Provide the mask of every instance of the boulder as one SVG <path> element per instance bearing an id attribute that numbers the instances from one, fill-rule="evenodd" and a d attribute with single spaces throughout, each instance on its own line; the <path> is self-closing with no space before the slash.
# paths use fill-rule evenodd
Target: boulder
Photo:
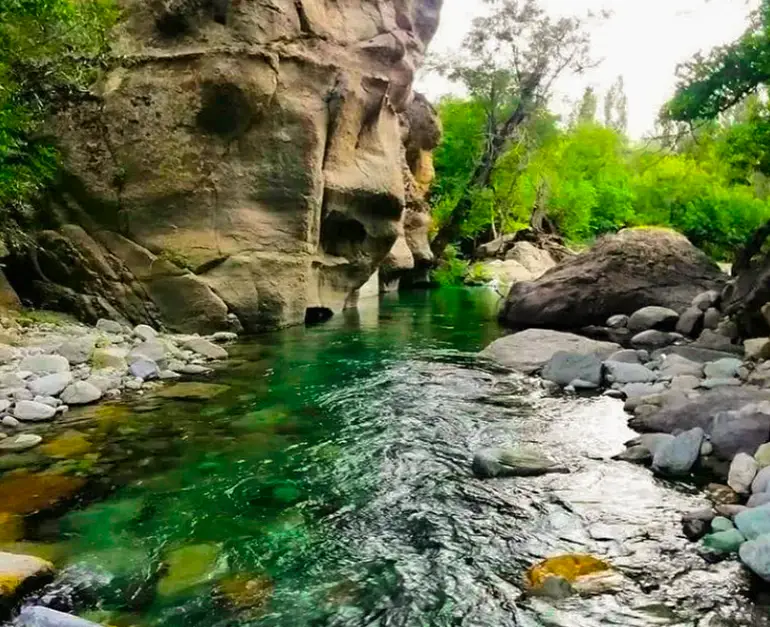
<path id="1" fill-rule="evenodd" d="M 140 357 L 132 362 L 129 368 L 129 372 L 135 377 L 145 380 L 157 379 L 160 375 L 160 370 L 156 362 L 148 358 Z"/>
<path id="2" fill-rule="evenodd" d="M 648 330 L 636 334 L 630 340 L 632 347 L 653 350 L 663 348 L 683 339 L 681 335 L 677 333 L 672 333 L 655 330 Z"/>
<path id="3" fill-rule="evenodd" d="M 33 380 L 28 383 L 28 387 L 33 395 L 50 396 L 58 396 L 72 381 L 72 375 L 69 371 L 65 371 L 43 376 Z"/>
<path id="4" fill-rule="evenodd" d="M 1 440 L 0 441 L 0 451 L 7 452 L 19 452 L 31 449 L 39 445 L 42 441 L 42 437 L 36 434 L 18 434 L 18 435 Z M 8 426 L 5 421 L 9 417 L 3 418 L 3 424 Z"/>
<path id="5" fill-rule="evenodd" d="M 703 326 L 703 311 L 697 308 L 692 307 L 685 310 L 679 318 L 675 328 L 676 332 L 689 337 L 697 336 L 702 330 Z"/>
<path id="6" fill-rule="evenodd" d="M 770 582 L 770 534 L 766 534 L 744 543 L 740 546 L 739 555 L 742 562 L 753 572 L 758 576 L 767 582 Z"/>
<path id="7" fill-rule="evenodd" d="M 743 383 L 739 380 L 734 378 L 727 379 L 723 378 L 718 379 L 716 378 L 708 378 L 710 379 L 705 379 L 701 382 L 699 387 L 710 390 L 713 389 L 727 387 L 738 387 Z"/>
<path id="8" fill-rule="evenodd" d="M 703 538 L 703 545 L 707 548 L 722 554 L 736 553 L 745 541 L 744 537 L 737 529 L 728 529 L 730 530 L 721 531 L 708 535 Z"/>
<path id="9" fill-rule="evenodd" d="M 52 419 L 55 416 L 56 410 L 48 405 L 30 400 L 18 401 L 13 410 L 14 417 L 19 420 L 33 422 Z"/>
<path id="10" fill-rule="evenodd" d="M 154 339 L 158 336 L 158 332 L 153 328 L 145 324 L 141 324 L 134 327 L 133 331 L 133 335 L 140 338 L 144 341 L 149 341 Z"/>
<path id="11" fill-rule="evenodd" d="M 733 347 L 728 351 L 723 351 L 715 350 L 694 344 L 689 345 L 681 345 L 671 346 L 655 351 L 651 355 L 652 359 L 658 359 L 663 355 L 669 356 L 674 355 L 684 358 L 690 361 L 703 364 L 725 358 L 732 358 L 737 355 L 734 349 L 741 350 L 737 347 Z"/>
<path id="12" fill-rule="evenodd" d="M 606 327 L 614 329 L 628 328 L 629 316 L 624 314 L 618 314 L 610 317 L 606 322 Z"/>
<path id="13" fill-rule="evenodd" d="M 749 508 L 756 508 L 770 503 L 770 493 L 766 492 L 759 492 L 761 493 L 752 494 L 745 505 Z"/>
<path id="14" fill-rule="evenodd" d="M 593 340 L 573 334 L 555 331 L 536 329 L 529 329 L 518 333 L 512 334 L 497 340 L 479 353 L 479 357 L 495 362 L 503 366 L 529 374 L 537 372 L 559 352 L 576 354 L 593 355 L 604 359 L 621 348 L 617 344 Z"/>
<path id="15" fill-rule="evenodd" d="M 758 447 L 757 451 L 755 452 L 754 456 L 758 463 L 760 469 L 770 466 L 770 443 L 765 443 Z"/>
<path id="16" fill-rule="evenodd" d="M 541 376 L 546 380 L 554 382 L 563 387 L 569 385 L 574 381 L 586 382 L 589 387 L 598 388 L 602 381 L 602 361 L 593 354 L 579 354 L 564 352 L 557 352 L 549 361 L 543 369 Z"/>
<path id="17" fill-rule="evenodd" d="M 123 327 L 119 322 L 102 318 L 97 321 L 96 326 L 96 330 L 106 333 L 110 334 L 119 335 L 124 331 Z"/>
<path id="18" fill-rule="evenodd" d="M 83 405 L 92 403 L 98 401 L 102 396 L 102 391 L 93 384 L 86 381 L 77 381 L 66 388 L 61 395 L 61 400 L 68 405 Z"/>
<path id="19" fill-rule="evenodd" d="M 105 347 L 95 349 L 91 359 L 91 363 L 93 367 L 98 369 L 105 368 L 111 368 L 122 371 L 127 368 L 127 362 L 128 350 L 118 347 Z"/>
<path id="20" fill-rule="evenodd" d="M 539 452 L 528 449 L 518 448 L 488 448 L 478 451 L 474 456 L 472 468 L 475 475 L 480 478 L 509 477 L 527 477 L 538 476 L 551 473 L 569 473 L 569 470 L 554 460 Z"/>
<path id="21" fill-rule="evenodd" d="M 738 376 L 738 371 L 742 364 L 741 360 L 734 358 L 726 358 L 713 362 L 708 363 L 703 367 L 704 375 L 708 378 L 721 379 L 725 379 Z"/>
<path id="22" fill-rule="evenodd" d="M 759 507 L 748 509 L 736 515 L 734 519 L 735 526 L 744 536 L 748 540 L 753 540 L 763 535 L 770 533 L 770 505 L 764 505 Z"/>
<path id="23" fill-rule="evenodd" d="M 700 294 L 693 299 L 692 303 L 692 307 L 704 312 L 710 308 L 715 306 L 719 303 L 720 297 L 720 292 L 715 290 L 710 290 Z"/>
<path id="24" fill-rule="evenodd" d="M 622 349 L 624 350 L 617 351 L 609 356 L 608 361 L 633 364 L 637 364 L 644 363 L 640 353 L 646 352 L 630 349 Z"/>
<path id="25" fill-rule="evenodd" d="M 717 309 L 712 307 L 705 311 L 703 318 L 703 325 L 704 329 L 712 330 L 716 330 L 721 320 L 722 316 L 721 312 Z"/>
<path id="26" fill-rule="evenodd" d="M 37 557 L 12 553 L 0 552 L 0 581 L 2 585 L 0 589 L 0 596 L 6 607 L 20 595 L 34 588 L 35 584 L 44 583 L 53 577 L 54 569 L 51 563 Z"/>
<path id="27" fill-rule="evenodd" d="M 617 362 L 609 360 L 603 363 L 606 371 L 607 382 L 624 384 L 631 383 L 645 383 L 654 382 L 658 376 L 655 373 L 644 366 L 640 364 Z"/>
<path id="28" fill-rule="evenodd" d="M 192 338 L 183 343 L 184 347 L 208 358 L 218 360 L 227 359 L 228 355 L 227 351 L 222 347 L 202 338 Z"/>
<path id="29" fill-rule="evenodd" d="M 770 488 L 770 466 L 766 466 L 760 469 L 756 474 L 751 484 L 751 490 L 754 494 L 767 492 Z"/>
<path id="30" fill-rule="evenodd" d="M 684 375 L 694 376 L 700 378 L 703 376 L 703 364 L 690 360 L 677 354 L 672 354 L 667 356 L 663 356 L 661 360 L 661 365 L 659 369 L 659 374 L 661 378 L 671 378 Z"/>
<path id="31" fill-rule="evenodd" d="M 513 260 L 494 260 L 494 261 L 482 263 L 486 273 L 493 281 L 497 281 L 500 285 L 509 286 L 515 283 L 525 281 L 531 281 L 534 277 L 530 271 L 517 261 Z"/>
<path id="32" fill-rule="evenodd" d="M 660 474 L 671 476 L 683 475 L 689 473 L 699 456 L 704 436 L 704 432 L 701 428 L 697 427 L 678 435 L 670 442 L 660 447 L 653 458 L 653 470 Z"/>
<path id="33" fill-rule="evenodd" d="M 590 250 L 557 266 L 535 281 L 513 285 L 500 315 L 503 323 L 515 328 L 535 326 L 563 329 L 600 325 L 614 314 L 632 314 L 643 307 L 654 305 L 665 307 L 678 312 L 686 310 L 695 297 L 705 290 L 719 289 L 725 278 L 715 263 L 688 242 L 686 238 L 671 231 L 659 229 L 629 229 L 612 236 L 605 236 Z"/>
<path id="34" fill-rule="evenodd" d="M 60 355 L 34 355 L 23 358 L 18 368 L 23 371 L 27 371 L 38 375 L 69 371 L 70 367 L 68 360 L 64 357 Z"/>
<path id="35" fill-rule="evenodd" d="M 718 351 L 730 353 L 734 355 L 743 355 L 743 347 L 733 344 L 730 338 L 722 335 L 713 330 L 706 328 L 700 334 L 696 342 L 697 347 Z"/>
<path id="36" fill-rule="evenodd" d="M 762 403 L 750 403 L 738 409 L 720 412 L 715 414 L 711 423 L 708 427 L 715 455 L 720 459 L 729 460 L 741 452 L 752 454 L 762 444 L 770 441 L 770 407 L 766 401 Z M 724 393 L 726 389 L 719 389 L 716 393 Z"/>
<path id="37" fill-rule="evenodd" d="M 529 271 L 534 279 L 541 276 L 546 272 L 557 265 L 555 261 L 548 252 L 535 246 L 531 242 L 522 241 L 514 244 L 512 248 L 506 253 L 505 259 L 516 261 Z"/>
<path id="38" fill-rule="evenodd" d="M 750 490 L 758 470 L 758 465 L 755 459 L 750 455 L 746 453 L 738 453 L 733 460 L 729 468 L 728 481 L 728 485 L 739 494 L 747 494 Z"/>
<path id="39" fill-rule="evenodd" d="M 632 333 L 637 333 L 652 329 L 664 331 L 674 331 L 679 317 L 678 312 L 665 307 L 653 306 L 648 306 L 636 311 L 631 315 L 627 326 Z"/>
<path id="40" fill-rule="evenodd" d="M 101 627 L 99 624 L 62 612 L 42 606 L 26 606 L 21 611 L 14 623 L 14 627 Z"/>
<path id="41" fill-rule="evenodd" d="M 20 356 L 20 352 L 18 348 L 13 347 L 6 344 L 0 343 L 0 364 L 6 364 L 12 362 Z"/>
<path id="42" fill-rule="evenodd" d="M 129 364 L 137 359 L 144 358 L 151 360 L 159 364 L 167 362 L 168 349 L 166 345 L 161 341 L 157 339 L 153 339 L 145 341 L 131 349 L 128 354 L 127 359 Z"/>
<path id="43" fill-rule="evenodd" d="M 85 363 L 89 361 L 95 348 L 96 343 L 95 338 L 88 336 L 68 341 L 61 344 L 56 350 L 58 354 L 66 358 L 70 364 L 77 365 Z"/>
<path id="44" fill-rule="evenodd" d="M 745 358 L 751 360 L 765 360 L 770 358 L 770 338 L 762 337 L 764 338 L 754 338 L 745 340 L 744 344 Z"/>

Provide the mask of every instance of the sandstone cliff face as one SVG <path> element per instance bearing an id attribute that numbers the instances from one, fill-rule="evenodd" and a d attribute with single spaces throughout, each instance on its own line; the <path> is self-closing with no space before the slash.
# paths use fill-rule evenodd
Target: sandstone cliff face
<path id="1" fill-rule="evenodd" d="M 427 239 L 428 213 L 422 197 L 432 175 L 430 151 L 438 143 L 439 129 L 429 104 L 411 91 L 413 76 L 436 29 L 442 0 L 121 0 L 125 15 L 116 30 L 111 65 L 94 89 L 94 96 L 61 113 L 53 125 L 64 155 L 67 173 L 52 202 L 51 229 L 40 233 L 38 254 L 29 265 L 35 279 L 18 288 L 37 303 L 76 311 L 85 317 L 118 314 L 132 321 L 162 322 L 175 331 L 211 331 L 239 324 L 252 331 L 302 323 L 310 311 L 336 311 L 356 304 L 359 290 L 384 260 L 391 275 L 431 259 Z"/>

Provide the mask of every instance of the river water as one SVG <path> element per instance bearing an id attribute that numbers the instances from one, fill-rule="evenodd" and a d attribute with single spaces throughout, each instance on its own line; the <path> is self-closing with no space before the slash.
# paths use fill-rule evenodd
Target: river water
<path id="1" fill-rule="evenodd" d="M 474 353 L 503 333 L 495 321 L 498 296 L 486 290 L 448 290 L 392 295 L 320 326 L 265 335 L 233 348 L 232 359 L 211 381 L 230 388 L 207 401 L 185 401 L 155 398 L 73 412 L 58 429 L 60 446 L 18 461 L 14 485 L 53 476 L 70 480 L 60 507 L 31 515 L 22 503 L 14 511 L 24 514 L 24 533 L 15 546 L 53 558 L 61 570 L 55 582 L 26 601 L 77 613 L 112 626 L 182 627 L 531 626 L 666 625 L 708 627 L 768 624 L 753 602 L 746 577 L 733 560 L 709 566 L 680 532 L 681 512 L 707 505 L 696 487 L 658 482 L 647 469 L 609 460 L 631 436 L 619 400 L 549 396 L 536 381 L 476 361 Z M 553 601 L 523 595 L 522 574 L 542 558 L 568 552 L 589 553 L 606 559 L 627 576 L 627 586 L 609 595 Z M 515 444 L 536 445 L 568 465 L 573 473 L 530 479 L 476 480 L 469 470 L 473 452 L 481 446 Z"/>

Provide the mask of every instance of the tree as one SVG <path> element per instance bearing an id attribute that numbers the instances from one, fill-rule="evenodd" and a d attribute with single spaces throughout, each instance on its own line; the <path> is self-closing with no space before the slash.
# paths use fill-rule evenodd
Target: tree
<path id="1" fill-rule="evenodd" d="M 473 98 L 482 104 L 485 114 L 483 149 L 468 182 L 432 243 L 433 253 L 439 258 L 448 244 L 457 238 L 478 194 L 489 187 L 495 166 L 512 140 L 516 137 L 529 119 L 547 103 L 554 81 L 566 71 L 580 71 L 589 64 L 589 40 L 583 20 L 573 17 L 553 18 L 547 15 L 536 0 L 486 0 L 491 10 L 486 16 L 475 19 L 471 29 L 463 43 L 461 56 L 438 63 L 436 67 L 451 79 L 463 84 Z"/>
<path id="2" fill-rule="evenodd" d="M 607 127 L 615 130 L 622 134 L 627 133 L 628 119 L 628 106 L 627 97 L 625 93 L 624 80 L 622 76 L 618 76 L 605 97 L 604 108 L 604 122 Z"/>
<path id="3" fill-rule="evenodd" d="M 576 108 L 573 123 L 574 125 L 595 123 L 598 109 L 598 100 L 594 88 L 589 86 L 585 89 L 582 97 Z"/>

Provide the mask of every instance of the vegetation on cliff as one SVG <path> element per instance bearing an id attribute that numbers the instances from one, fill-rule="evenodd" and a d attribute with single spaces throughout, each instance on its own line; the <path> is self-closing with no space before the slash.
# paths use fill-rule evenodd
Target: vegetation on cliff
<path id="1" fill-rule="evenodd" d="M 100 58 L 106 48 L 106 32 L 117 17 L 111 0 L 4 0 L 0 5 L 0 228 L 6 245 L 19 247 L 23 242 L 23 225 L 31 219 L 33 200 L 55 175 L 57 170 L 57 153 L 52 143 L 43 132 L 43 120 L 64 96 L 72 97 L 84 92 L 92 80 Z"/>

